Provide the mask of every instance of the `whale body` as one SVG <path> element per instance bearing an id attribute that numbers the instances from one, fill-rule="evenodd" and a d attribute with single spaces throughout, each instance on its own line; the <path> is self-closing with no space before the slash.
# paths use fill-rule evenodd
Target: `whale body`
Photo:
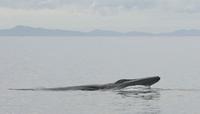
<path id="1" fill-rule="evenodd" d="M 103 84 L 87 85 L 72 86 L 64 87 L 47 88 L 41 88 L 25 89 L 8 89 L 11 90 L 30 90 L 34 91 L 38 90 L 55 91 L 76 90 L 81 90 L 88 91 L 101 90 L 118 89 L 122 89 L 130 86 L 134 86 L 138 85 L 149 86 L 149 87 L 154 84 L 160 80 L 160 77 L 158 76 L 153 76 L 155 77 L 150 77 L 135 79 L 121 79 L 113 83 Z"/>

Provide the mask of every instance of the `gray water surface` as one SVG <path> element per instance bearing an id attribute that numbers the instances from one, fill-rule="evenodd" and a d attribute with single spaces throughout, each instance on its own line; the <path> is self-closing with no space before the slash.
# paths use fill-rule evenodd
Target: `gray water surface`
<path id="1" fill-rule="evenodd" d="M 87 114 L 172 114 L 196 114 L 200 112 L 199 106 L 200 98 L 200 50 L 200 39 L 197 37 L 49 37 L 0 37 L 0 114 Z M 131 88 L 115 91 L 61 91 L 57 92 L 53 91 L 9 91 L 8 88 L 26 88 L 49 87 L 62 87 L 75 85 L 92 84 L 100 84 L 112 82 L 125 78 L 139 78 L 158 75 L 162 78 L 157 84 L 153 85 L 151 89 L 143 88 Z"/>

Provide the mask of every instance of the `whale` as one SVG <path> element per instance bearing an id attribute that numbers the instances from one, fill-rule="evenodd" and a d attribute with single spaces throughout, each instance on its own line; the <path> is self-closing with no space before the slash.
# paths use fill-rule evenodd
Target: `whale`
<path id="1" fill-rule="evenodd" d="M 72 86 L 62 87 L 46 88 L 38 88 L 22 89 L 8 89 L 11 90 L 25 90 L 40 91 L 38 90 L 45 91 L 59 91 L 76 90 L 88 91 L 103 90 L 108 90 L 112 89 L 116 90 L 126 88 L 126 87 L 139 85 L 151 87 L 153 84 L 157 83 L 160 79 L 160 77 L 158 76 L 155 76 L 151 77 L 142 78 L 134 79 L 121 79 L 113 83 L 101 84 L 86 85 Z"/>

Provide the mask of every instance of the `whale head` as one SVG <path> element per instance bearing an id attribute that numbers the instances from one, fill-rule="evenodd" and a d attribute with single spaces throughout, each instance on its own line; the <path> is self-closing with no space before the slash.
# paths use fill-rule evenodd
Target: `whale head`
<path id="1" fill-rule="evenodd" d="M 141 82 L 144 81 L 143 84 L 147 86 L 150 86 L 154 84 L 160 80 L 160 77 L 158 76 L 153 76 L 155 77 L 150 77 L 141 79 Z"/>
<path id="2" fill-rule="evenodd" d="M 114 83 L 118 86 L 117 87 L 121 89 L 122 88 L 124 88 L 130 86 L 141 85 L 146 86 L 150 86 L 154 84 L 160 80 L 160 77 L 158 76 L 155 76 L 151 77 L 137 79 L 126 79 L 128 80 L 124 79 L 120 80 Z"/>

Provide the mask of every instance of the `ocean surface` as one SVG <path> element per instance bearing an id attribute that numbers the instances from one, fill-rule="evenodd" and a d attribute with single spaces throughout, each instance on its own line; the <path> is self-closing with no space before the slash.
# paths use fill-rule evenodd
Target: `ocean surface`
<path id="1" fill-rule="evenodd" d="M 0 37 L 0 114 L 196 114 L 200 113 L 199 103 L 200 103 L 200 37 Z M 147 77 L 150 76 L 160 76 L 161 80 L 150 88 L 140 87 L 131 87 L 121 90 L 97 91 L 17 91 L 7 90 L 10 88 L 27 88 L 50 87 L 62 87 L 75 85 L 94 84 L 101 84 L 114 82 L 120 79 L 127 79 Z"/>

